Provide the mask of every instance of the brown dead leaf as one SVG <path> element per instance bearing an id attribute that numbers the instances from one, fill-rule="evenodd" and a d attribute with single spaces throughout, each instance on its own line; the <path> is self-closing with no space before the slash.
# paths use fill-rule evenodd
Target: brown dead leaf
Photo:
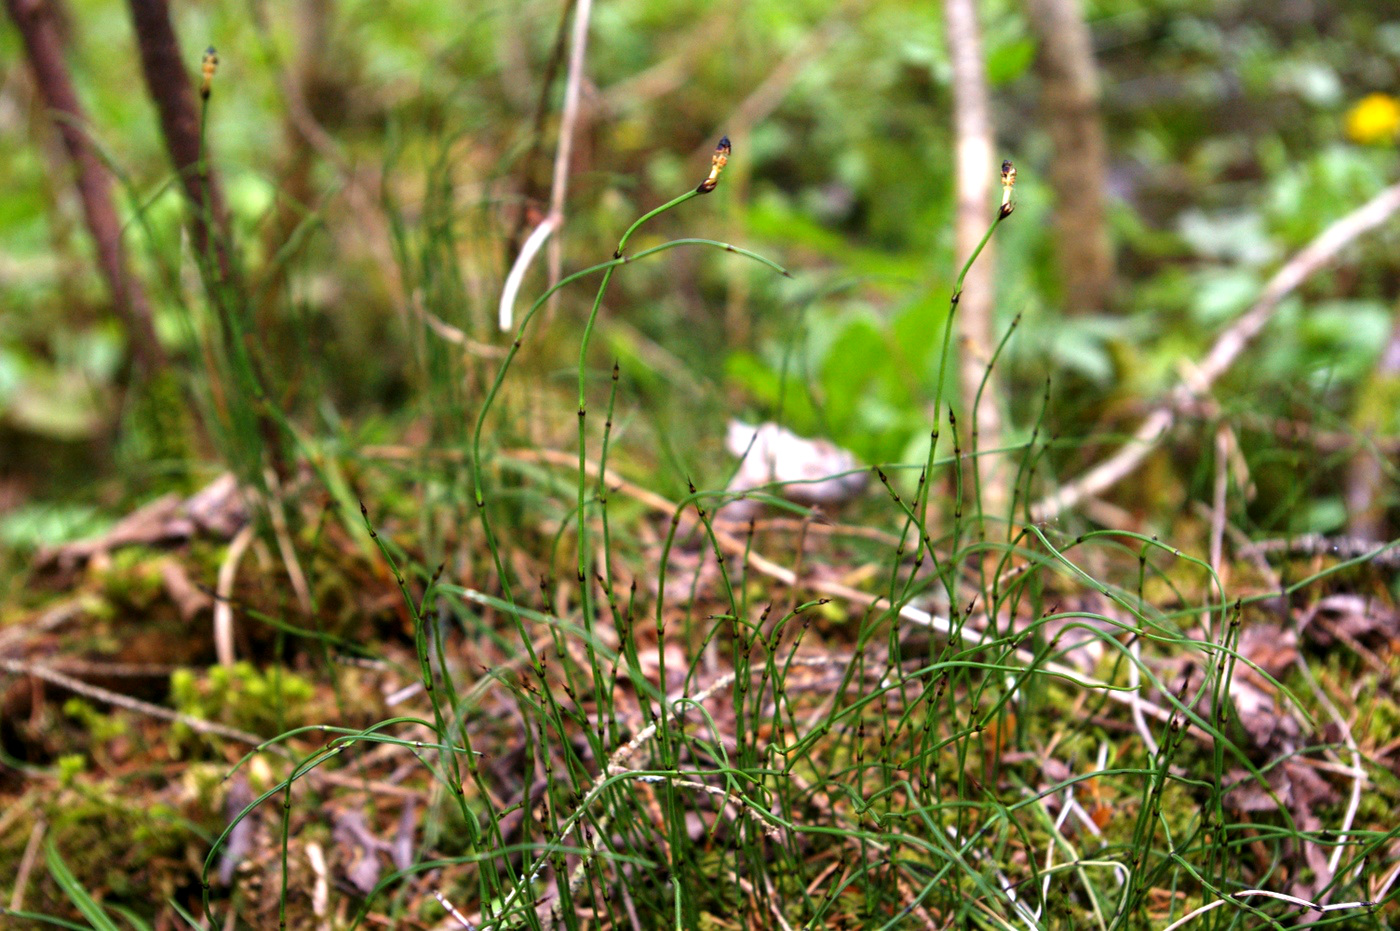
<path id="1" fill-rule="evenodd" d="M 189 498 L 183 499 L 172 493 L 156 499 L 123 518 L 105 534 L 93 539 L 66 544 L 40 551 L 35 564 L 41 569 L 51 568 L 66 572 L 75 570 L 90 560 L 124 547 L 137 545 L 152 546 L 169 545 L 186 541 L 198 535 L 205 535 L 218 539 L 228 539 L 248 521 L 248 515 L 235 478 L 227 472 Z"/>
<path id="2" fill-rule="evenodd" d="M 1323 597 L 1302 614 L 1299 626 L 1311 640 L 1321 646 L 1329 646 L 1339 641 L 1351 644 L 1358 643 L 1375 648 L 1400 641 L 1400 609 L 1377 598 L 1339 593 Z"/>
<path id="3" fill-rule="evenodd" d="M 1260 672 L 1276 677 L 1298 660 L 1297 633 L 1270 623 L 1255 623 L 1243 628 L 1237 650 L 1248 663 L 1237 664 L 1229 685 L 1229 692 L 1241 725 L 1258 748 L 1292 748 L 1301 732 L 1298 722 L 1279 704 L 1274 684 Z"/>
<path id="4" fill-rule="evenodd" d="M 1315 812 L 1317 807 L 1336 803 L 1338 796 L 1336 790 L 1305 760 L 1291 757 L 1266 771 L 1267 789 L 1240 769 L 1227 775 L 1227 781 L 1239 783 L 1224 798 L 1226 806 L 1238 812 L 1276 812 L 1282 804 L 1300 831 L 1317 832 L 1323 828 L 1323 822 Z M 1295 854 L 1301 853 L 1304 863 L 1312 875 L 1312 881 L 1307 883 L 1295 882 L 1287 892 L 1308 900 L 1331 882 L 1332 874 L 1328 865 L 1328 849 L 1320 844 L 1306 841 L 1294 848 Z M 1294 877 L 1300 874 L 1300 864 L 1289 871 Z"/>
<path id="5" fill-rule="evenodd" d="M 1280 710 L 1272 692 L 1259 684 L 1262 680 L 1255 676 L 1247 676 L 1237 673 L 1230 683 L 1229 693 L 1241 725 L 1249 735 L 1255 746 L 1260 748 L 1277 747 L 1292 743 L 1301 730 L 1293 718 Z"/>
<path id="6" fill-rule="evenodd" d="M 350 883 L 363 893 L 367 893 L 374 889 L 379 879 L 381 871 L 379 852 L 385 849 L 392 849 L 392 845 L 381 840 L 370 831 L 361 811 L 351 809 L 336 816 L 333 838 L 342 850 L 341 862 L 346 876 Z"/>
<path id="7" fill-rule="evenodd" d="M 1297 660 L 1298 654 L 1297 644 L 1298 638 L 1296 631 L 1270 623 L 1251 623 L 1243 628 L 1237 649 L 1241 655 L 1270 675 L 1276 677 Z"/>

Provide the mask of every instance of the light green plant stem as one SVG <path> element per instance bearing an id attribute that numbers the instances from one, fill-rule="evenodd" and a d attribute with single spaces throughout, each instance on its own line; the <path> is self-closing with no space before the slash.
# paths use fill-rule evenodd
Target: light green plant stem
<path id="1" fill-rule="evenodd" d="M 616 267 L 612 264 L 604 272 L 580 342 L 578 377 L 578 404 L 579 460 L 577 504 L 578 560 L 578 576 L 585 613 L 591 618 L 590 600 L 587 596 L 587 572 L 588 554 L 585 512 L 587 478 L 586 471 L 586 363 L 588 350 L 604 296 Z M 641 216 L 623 234 L 613 255 L 614 260 L 621 260 L 628 240 L 647 221 L 699 195 L 699 189 L 692 189 Z"/>
<path id="2" fill-rule="evenodd" d="M 966 276 L 1000 224 L 1009 214 L 1000 210 L 986 233 L 963 265 L 956 281 L 950 301 L 950 309 L 946 320 L 936 384 L 932 421 L 934 439 L 931 443 L 925 467 L 924 475 L 927 480 L 931 475 L 940 421 L 944 384 L 952 336 L 953 324 Z M 915 508 L 916 512 L 926 524 L 927 510 L 931 481 L 925 481 Z"/>

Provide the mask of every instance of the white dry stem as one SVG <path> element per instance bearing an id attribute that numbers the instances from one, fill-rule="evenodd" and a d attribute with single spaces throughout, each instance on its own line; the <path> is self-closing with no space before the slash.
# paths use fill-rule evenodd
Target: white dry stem
<path id="1" fill-rule="evenodd" d="M 1373 903 L 1359 901 L 1327 905 L 1268 890 L 1256 889 L 1236 892 L 1229 898 L 1240 899 L 1257 896 L 1267 897 L 1281 900 L 1297 906 L 1319 912 L 1336 911 L 1371 907 Z M 1217 899 L 1194 910 L 1166 927 L 1161 931 L 1174 931 L 1210 911 L 1227 903 L 1230 899 Z"/>
<path id="2" fill-rule="evenodd" d="M 1348 805 L 1337 833 L 1344 838 L 1349 835 L 1360 804 L 1363 784 L 1367 779 L 1358 745 L 1346 720 L 1316 680 L 1303 657 L 1300 653 L 1294 661 L 1316 698 L 1337 726 L 1348 749 L 1352 764 L 1348 773 L 1353 781 Z M 1328 864 L 1330 873 L 1329 880 L 1334 877 L 1342 855 L 1346 847 L 1340 843 L 1333 851 Z"/>
<path id="3" fill-rule="evenodd" d="M 28 885 L 30 876 L 37 861 L 40 845 L 47 828 L 47 823 L 41 816 L 33 826 L 22 855 L 18 869 L 15 875 L 9 907 L 9 911 L 16 912 L 23 910 L 25 889 Z"/>
<path id="4" fill-rule="evenodd" d="M 1390 888 L 1400 874 L 1400 862 L 1397 862 L 1394 867 L 1376 889 L 1372 896 L 1372 901 L 1381 901 L 1385 900 Z"/>
<path id="5" fill-rule="evenodd" d="M 1141 677 L 1141 639 L 1134 637 L 1128 647 L 1133 661 L 1129 664 L 1128 672 L 1131 689 L 1128 702 L 1134 726 L 1150 755 L 1154 757 L 1158 754 L 1159 748 L 1145 720 L 1142 709 L 1142 701 L 1140 693 Z"/>
<path id="6" fill-rule="evenodd" d="M 330 927 L 325 922 L 329 899 L 329 885 L 326 862 L 323 851 L 319 843 L 313 841 L 308 843 L 306 847 L 306 856 L 315 877 L 312 894 L 312 902 L 313 914 L 322 921 L 322 928 Z"/>
<path id="7" fill-rule="evenodd" d="M 238 567 L 244 554 L 255 538 L 256 528 L 250 523 L 240 529 L 230 543 L 225 559 L 218 572 L 213 622 L 213 634 L 218 662 L 225 667 L 231 667 L 235 661 L 232 595 Z"/>
<path id="8" fill-rule="evenodd" d="M 578 116 L 583 69 L 591 10 L 591 0 L 578 0 L 575 10 L 569 61 L 558 145 L 553 170 L 549 213 L 524 242 L 503 286 L 498 313 L 498 324 L 503 332 L 513 327 L 513 309 L 527 269 L 551 235 L 562 226 L 569 168 Z M 550 284 L 558 278 L 559 254 L 557 238 L 550 253 Z"/>
<path id="9" fill-rule="evenodd" d="M 452 904 L 440 890 L 434 890 L 434 896 L 443 907 L 461 926 L 469 931 L 476 931 L 476 927 Z"/>
<path id="10" fill-rule="evenodd" d="M 1206 390 L 1222 375 L 1269 322 L 1285 298 L 1357 238 L 1384 223 L 1400 209 L 1400 183 L 1387 188 L 1357 210 L 1336 221 L 1290 260 L 1272 277 L 1253 306 L 1219 336 L 1190 382 L 1180 383 L 1163 403 L 1153 410 L 1134 433 L 1130 441 L 1098 465 L 1035 504 L 1031 513 L 1036 522 L 1051 520 L 1085 500 L 1103 492 L 1134 471 L 1158 445 L 1183 411 L 1191 407 L 1198 391 Z"/>
<path id="11" fill-rule="evenodd" d="M 1076 809 L 1083 810 L 1075 798 L 1074 784 L 1066 786 L 1059 814 L 1052 819 L 1052 833 L 1047 843 L 1042 892 L 1042 902 L 1049 902 L 1049 886 L 1052 876 L 1059 871 L 1053 868 L 1053 853 L 1056 846 L 1063 846 L 1068 857 L 1065 867 L 1072 868 L 1079 879 L 1092 906 L 1094 916 L 1101 931 L 1106 931 L 1107 925 L 1087 873 L 1084 868 L 1086 861 L 1081 860 L 1080 854 L 1064 833 L 1065 822 Z M 1049 819 L 1050 815 L 1046 798 L 1042 797 L 1037 801 Z M 1042 916 L 1042 908 L 1036 907 L 1035 916 L 1037 927 Z M 1015 901 L 1012 887 L 1008 886 L 1006 892 Z"/>
<path id="12" fill-rule="evenodd" d="M 506 279 L 501 295 L 499 307 L 499 326 L 502 331 L 509 331 L 513 325 L 513 309 L 526 272 L 561 218 L 551 213 L 536 227 L 525 241 Z"/>
<path id="13" fill-rule="evenodd" d="M 998 880 L 1003 892 L 1007 897 L 1018 917 L 1025 921 L 1028 929 L 1032 931 L 1039 926 L 1038 915 L 1018 899 L 1015 893 L 1015 886 L 1001 869 L 993 864 L 990 868 Z M 955 827 L 949 826 L 944 829 L 951 839 L 958 843 L 962 839 Z M 963 844 L 961 849 L 967 851 L 969 861 L 980 857 L 979 852 L 970 849 L 969 844 Z M 964 868 L 971 871 L 971 863 L 963 863 Z M 1010 928 L 1009 923 L 1003 922 L 1003 926 Z"/>

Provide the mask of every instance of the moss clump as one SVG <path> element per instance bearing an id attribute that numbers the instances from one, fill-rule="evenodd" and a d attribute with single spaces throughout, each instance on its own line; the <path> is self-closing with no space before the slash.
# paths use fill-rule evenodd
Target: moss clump
<path id="1" fill-rule="evenodd" d="M 315 719 L 315 709 L 309 706 L 315 695 L 314 686 L 306 679 L 294 673 L 274 667 L 261 671 L 248 662 L 239 662 L 230 667 L 212 666 L 202 677 L 195 670 L 181 669 L 171 674 L 171 699 L 177 710 L 184 714 L 204 720 L 215 721 L 254 733 L 272 733 L 284 727 Z M 180 744 L 195 736 L 190 728 L 177 722 L 171 729 L 172 740 Z"/>
<path id="2" fill-rule="evenodd" d="M 12 804 L 29 811 L 15 818 L 0 837 L 0 875 L 14 876 L 35 822 L 46 821 L 45 839 L 52 843 L 83 889 L 106 906 L 128 909 L 141 918 L 153 920 L 165 901 L 177 893 L 176 884 L 188 871 L 187 850 L 202 843 L 202 828 L 188 821 L 172 803 L 143 796 L 118 779 L 93 780 L 83 774 L 84 760 L 76 755 L 60 760 L 61 789 L 51 785 L 30 791 Z M 70 900 L 46 870 L 34 870 L 25 893 L 25 910 L 71 919 L 80 918 Z"/>

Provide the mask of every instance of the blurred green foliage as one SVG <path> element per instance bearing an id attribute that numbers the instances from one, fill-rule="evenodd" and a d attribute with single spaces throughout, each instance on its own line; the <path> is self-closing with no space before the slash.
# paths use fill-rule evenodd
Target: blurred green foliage
<path id="1" fill-rule="evenodd" d="M 725 416 L 781 419 L 800 433 L 822 433 L 872 462 L 920 458 L 952 274 L 950 70 L 937 9 L 903 0 L 678 4 L 631 0 L 596 8 L 563 250 L 566 270 L 604 260 L 628 219 L 694 184 L 720 131 L 734 137 L 735 157 L 719 193 L 656 221 L 638 247 L 689 234 L 758 248 L 795 272 L 786 283 L 713 253 L 672 253 L 618 275 L 594 358 L 601 387 L 614 355 L 624 360 L 624 405 L 643 414 L 622 427 L 621 442 L 664 483 L 680 483 L 683 465 L 654 450 L 718 451 Z M 493 2 L 462 9 L 424 2 L 285 5 L 211 0 L 175 7 L 192 71 L 206 43 L 221 53 L 207 132 L 254 282 L 259 351 L 269 356 L 269 394 L 302 431 L 335 437 L 387 422 L 392 436 L 427 418 L 440 442 L 472 416 L 491 365 L 462 357 L 423 328 L 420 309 L 482 343 L 498 344 L 494 305 L 521 229 L 522 195 L 547 196 L 562 81 L 549 89 L 537 139 L 536 106 L 562 18 L 559 3 Z M 1110 314 L 1076 315 L 1054 268 L 1048 143 L 1039 112 L 1033 38 L 1019 3 L 980 3 L 1001 151 L 1020 166 L 1018 213 L 998 235 L 998 330 L 1023 320 L 1001 360 L 1010 440 L 1022 439 L 1038 415 L 1045 376 L 1055 382 L 1054 429 L 1061 438 L 1089 437 L 1167 390 L 1291 252 L 1395 178 L 1396 146 L 1347 139 L 1347 109 L 1371 92 L 1400 86 L 1400 27 L 1370 2 L 1270 7 L 1199 0 L 1101 0 L 1086 5 L 1103 80 L 1120 290 Z M 34 94 L 15 31 L 0 28 L 0 127 L 14 143 L 0 149 L 0 458 L 11 484 L 6 510 L 33 498 L 121 507 L 162 475 L 124 397 L 130 378 L 55 137 Z M 201 378 L 199 297 L 174 189 L 123 4 L 78 0 L 68 3 L 69 60 L 96 139 L 123 177 L 128 248 L 157 303 L 161 331 L 188 381 Z M 1296 295 L 1221 388 L 1222 401 L 1296 416 L 1300 399 L 1345 423 L 1394 319 L 1400 236 L 1393 224 L 1348 252 L 1340 266 Z M 528 442 L 548 442 L 571 409 L 555 400 L 589 297 L 587 287 L 568 290 L 524 358 L 536 380 L 513 410 L 533 418 Z M 287 87 L 298 86 L 334 151 L 307 151 L 287 105 Z M 0 525 L 12 547 L 37 539 L 31 523 L 12 517 Z M 1085 460 L 1070 451 L 1051 464 L 1066 473 Z M 523 297 L 543 289 L 537 269 Z"/>

